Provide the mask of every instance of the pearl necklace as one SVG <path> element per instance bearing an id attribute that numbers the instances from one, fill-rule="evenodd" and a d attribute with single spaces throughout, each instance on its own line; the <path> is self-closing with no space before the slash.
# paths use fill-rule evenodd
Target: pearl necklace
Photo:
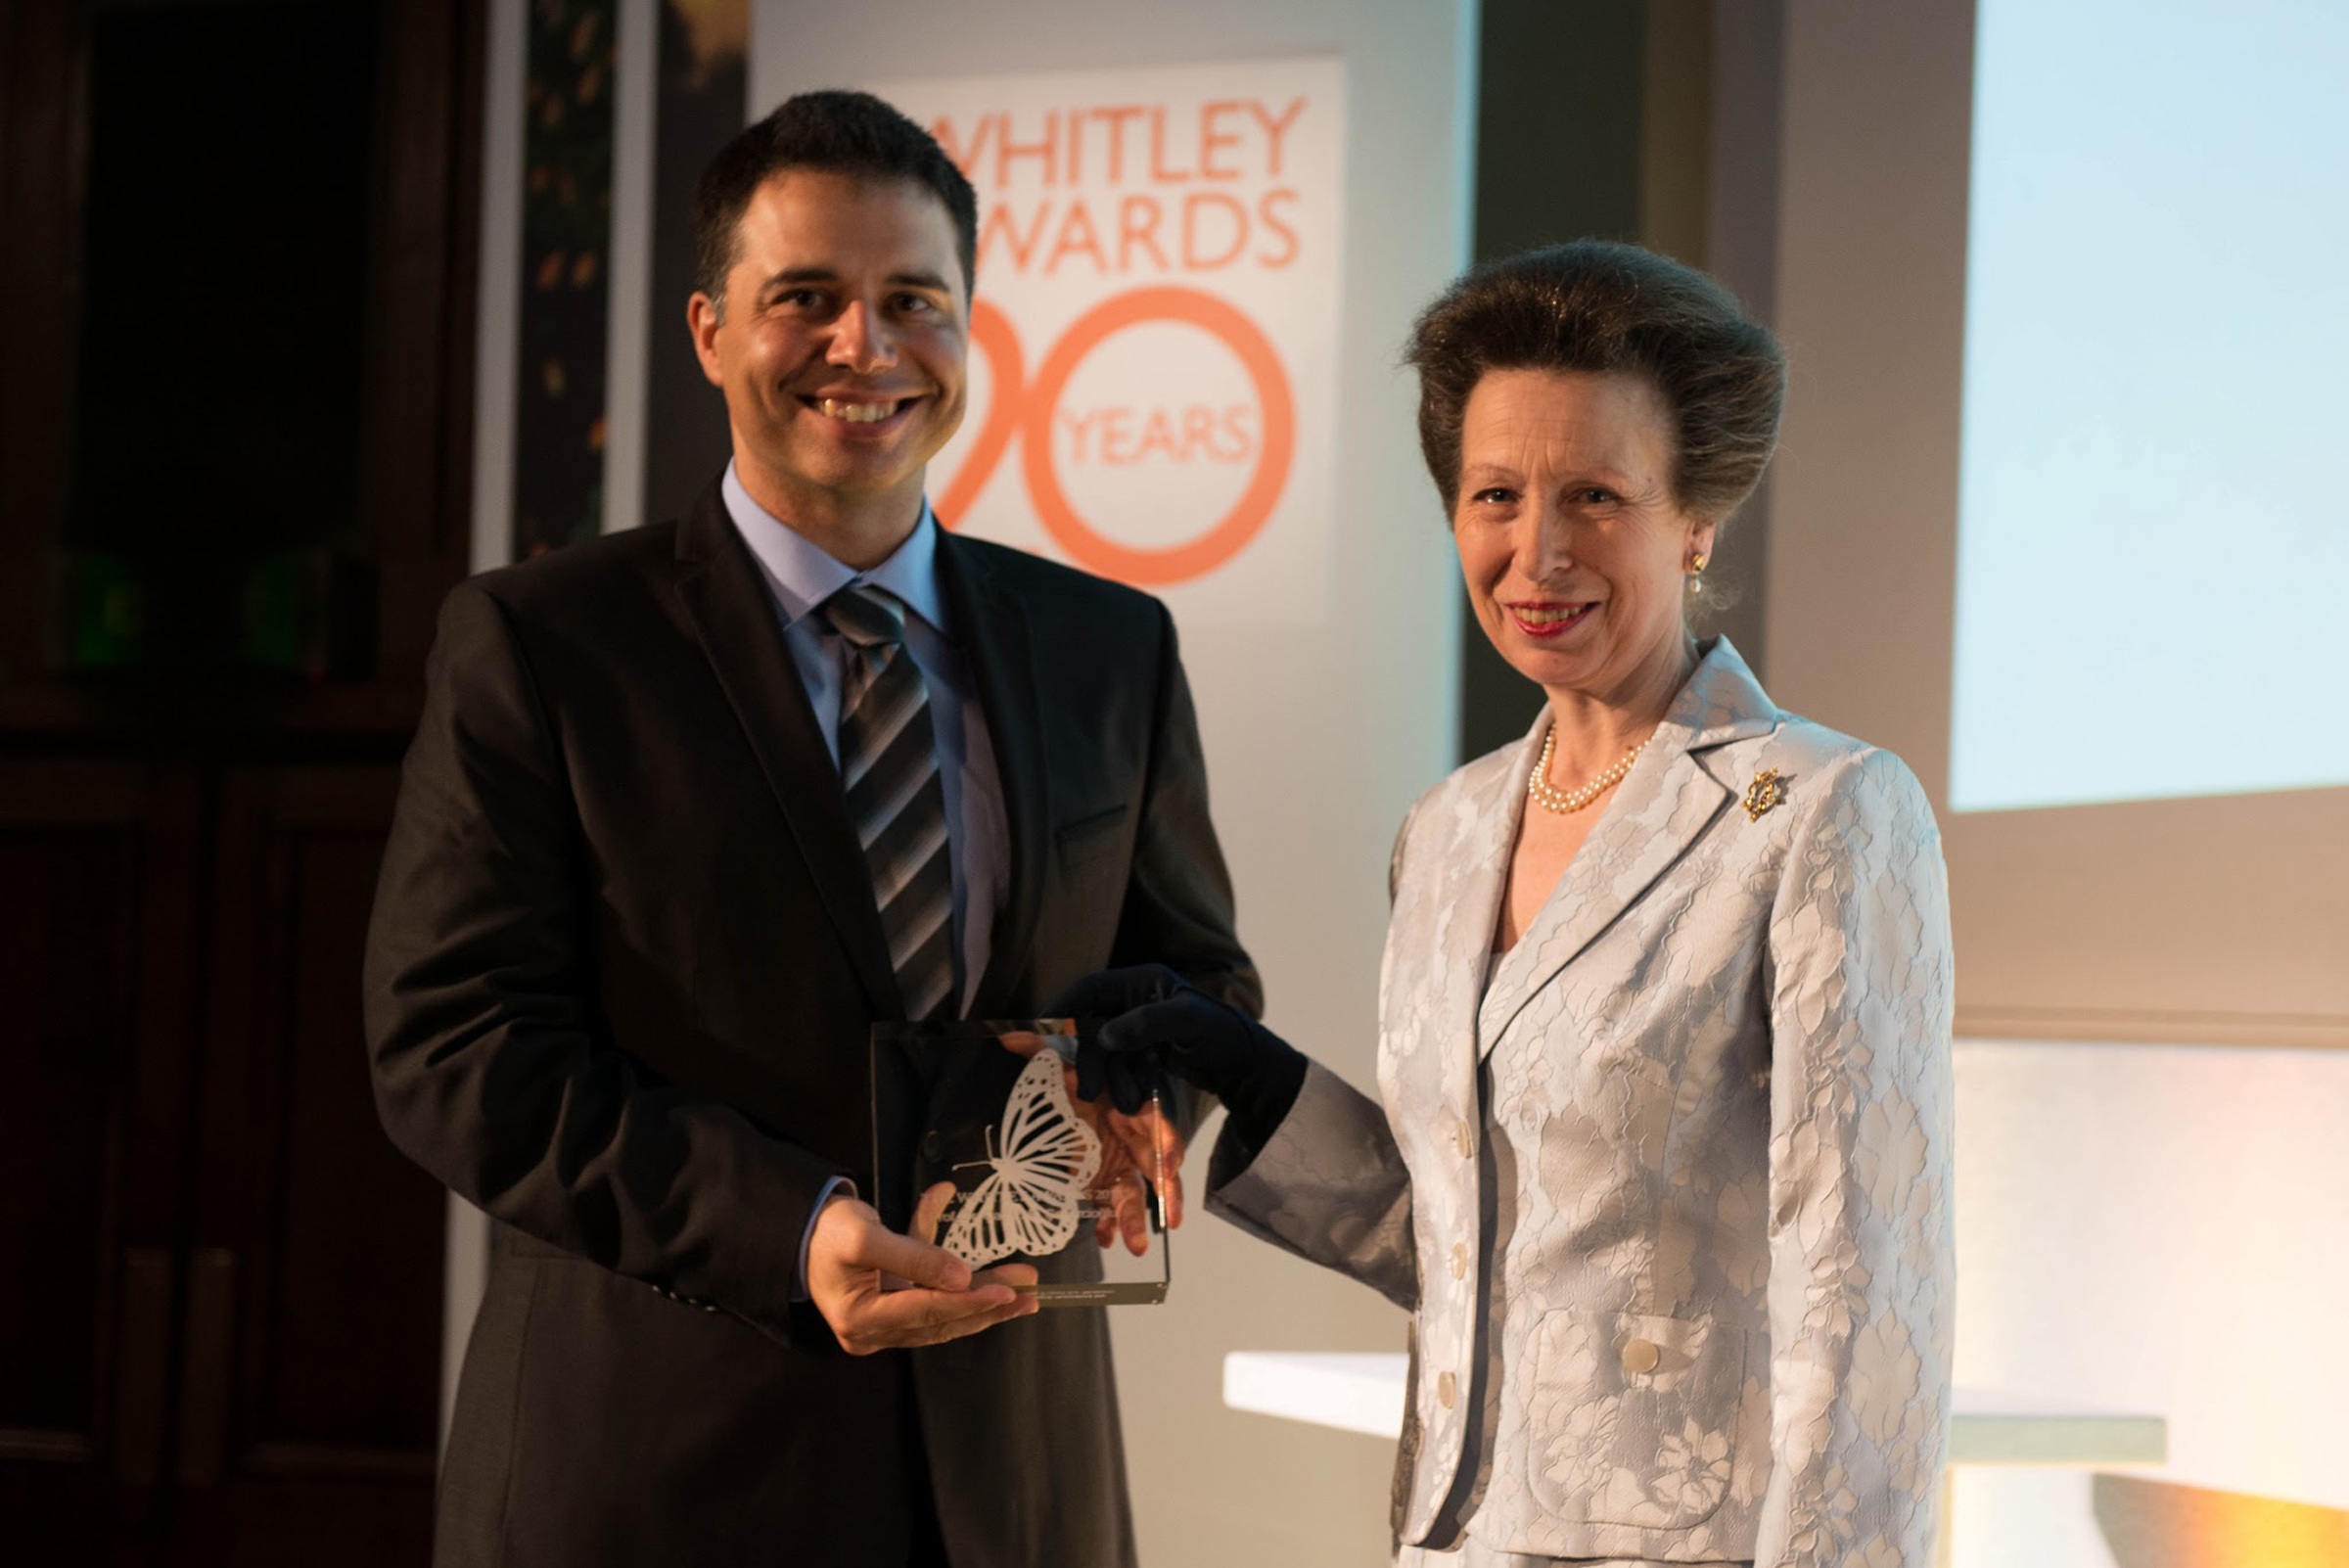
<path id="1" fill-rule="evenodd" d="M 1528 782 L 1527 792 L 1530 799 L 1552 812 L 1571 813 L 1585 808 L 1624 777 L 1646 744 L 1645 740 L 1635 746 L 1616 762 L 1575 790 L 1563 792 L 1550 783 L 1548 776 L 1554 747 L 1555 729 L 1554 723 L 1545 736 L 1540 759 Z"/>

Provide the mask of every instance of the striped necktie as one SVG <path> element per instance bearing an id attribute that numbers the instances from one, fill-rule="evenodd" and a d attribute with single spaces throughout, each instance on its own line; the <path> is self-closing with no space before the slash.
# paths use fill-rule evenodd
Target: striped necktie
<path id="1" fill-rule="evenodd" d="M 944 1010 L 952 992 L 952 887 L 944 807 L 924 679 L 903 642 L 903 606 L 884 591 L 852 584 L 825 601 L 823 613 L 851 646 L 839 728 L 840 762 L 849 816 L 862 847 L 908 1021 L 926 1021 Z"/>

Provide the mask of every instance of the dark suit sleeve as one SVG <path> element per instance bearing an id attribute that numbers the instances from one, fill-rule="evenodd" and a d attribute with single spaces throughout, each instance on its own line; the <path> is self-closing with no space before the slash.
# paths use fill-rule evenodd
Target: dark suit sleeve
<path id="1" fill-rule="evenodd" d="M 452 1189 L 516 1229 L 693 1303 L 725 1310 L 788 1340 L 799 1244 L 817 1195 L 838 1169 L 768 1134 L 721 1101 L 661 1082 L 616 1043 L 598 1004 L 592 942 L 592 867 L 558 740 L 506 610 L 479 583 L 463 584 L 446 601 L 431 662 L 427 705 L 406 767 L 375 903 L 365 966 L 366 1021 L 378 1112 L 395 1144 Z"/>
<path id="2" fill-rule="evenodd" d="M 1161 624 L 1154 732 L 1128 883 L 1110 961 L 1112 967 L 1152 962 L 1167 964 L 1196 986 L 1256 1017 L 1262 1014 L 1264 995 L 1258 973 L 1235 934 L 1234 901 L 1228 873 L 1210 818 L 1204 756 L 1173 622 L 1163 606 L 1155 606 Z"/>

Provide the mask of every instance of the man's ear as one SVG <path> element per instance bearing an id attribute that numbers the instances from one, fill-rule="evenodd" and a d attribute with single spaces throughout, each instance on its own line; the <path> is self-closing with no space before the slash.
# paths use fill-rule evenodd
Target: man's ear
<path id="1" fill-rule="evenodd" d="M 688 300 L 688 324 L 697 355 L 706 378 L 712 385 L 722 388 L 721 368 L 716 346 L 716 337 L 723 324 L 718 306 L 708 295 L 697 290 Z"/>

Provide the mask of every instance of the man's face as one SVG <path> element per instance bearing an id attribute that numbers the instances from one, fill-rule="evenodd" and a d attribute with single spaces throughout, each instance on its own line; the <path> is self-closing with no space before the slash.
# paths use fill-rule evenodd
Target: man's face
<path id="1" fill-rule="evenodd" d="M 963 417 L 969 310 L 950 213 L 935 196 L 912 182 L 862 180 L 828 171 L 787 168 L 760 186 L 740 218 L 721 316 L 705 295 L 695 295 L 689 316 L 704 372 L 727 398 L 737 468 L 752 494 L 788 522 L 824 523 L 878 503 L 919 501 L 926 463 L 952 436 Z"/>

